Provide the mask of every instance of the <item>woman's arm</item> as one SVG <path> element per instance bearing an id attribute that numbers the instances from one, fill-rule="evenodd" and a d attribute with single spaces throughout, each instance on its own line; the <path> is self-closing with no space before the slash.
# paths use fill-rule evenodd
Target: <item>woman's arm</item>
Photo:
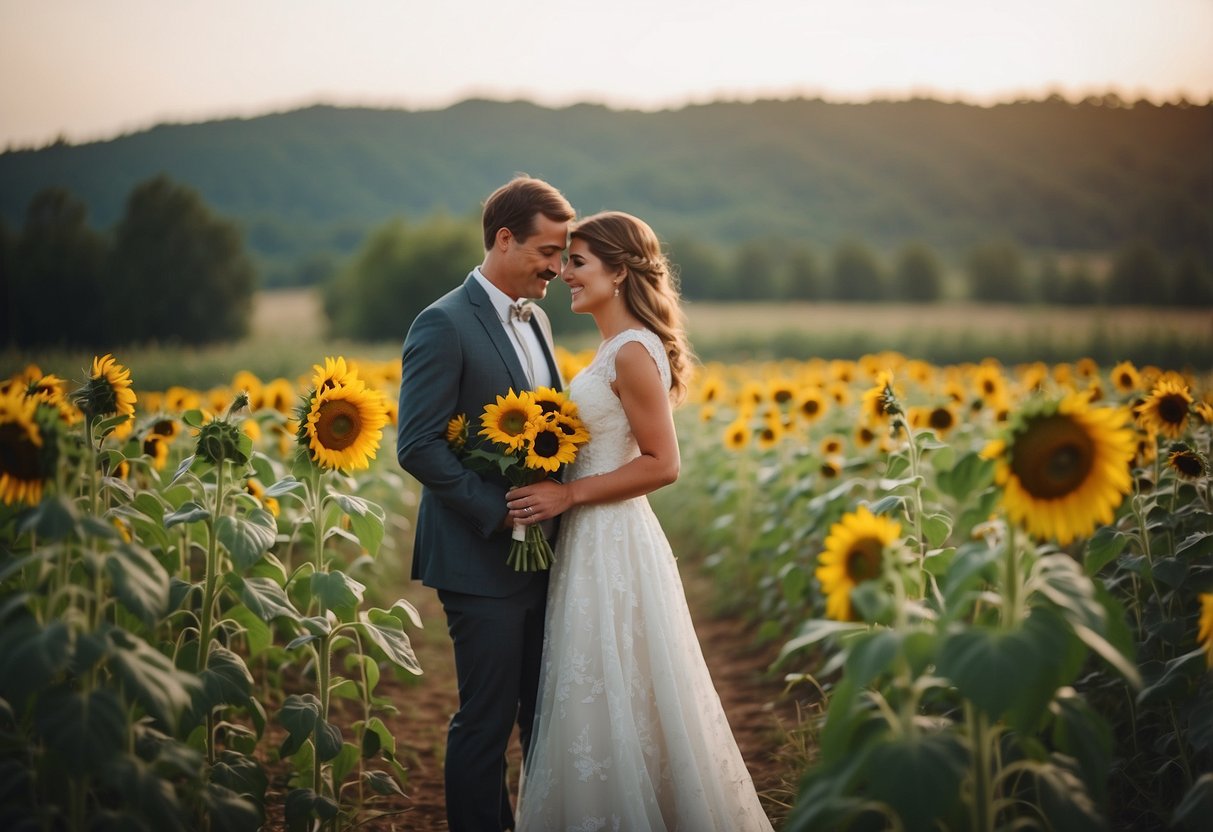
<path id="1" fill-rule="evenodd" d="M 619 501 L 647 494 L 676 480 L 679 472 L 680 458 L 669 395 L 655 361 L 642 344 L 631 341 L 621 347 L 616 356 L 616 380 L 613 384 L 640 450 L 639 456 L 614 471 L 564 484 L 549 480 L 511 490 L 507 495 L 510 516 L 517 522 L 530 523 L 553 517 L 576 505 Z"/>

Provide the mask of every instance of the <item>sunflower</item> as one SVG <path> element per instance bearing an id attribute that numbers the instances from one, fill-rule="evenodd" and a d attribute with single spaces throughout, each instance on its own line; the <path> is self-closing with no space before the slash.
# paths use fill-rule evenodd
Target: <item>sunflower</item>
<path id="1" fill-rule="evenodd" d="M 864 505 L 855 512 L 846 514 L 832 526 L 825 542 L 825 549 L 819 556 L 815 574 L 826 596 L 826 615 L 830 618 L 844 621 L 855 619 L 851 602 L 851 591 L 861 583 L 881 577 L 885 552 L 900 536 L 900 525 L 889 518 L 875 515 Z"/>
<path id="2" fill-rule="evenodd" d="M 869 447 L 878 438 L 876 433 L 871 427 L 861 424 L 856 426 L 854 434 L 854 439 L 857 446 L 863 448 Z"/>
<path id="3" fill-rule="evenodd" d="M 0 501 L 8 505 L 20 502 L 35 506 L 41 501 L 44 483 L 51 470 L 46 464 L 46 444 L 37 417 L 38 402 L 25 396 L 23 390 L 15 386 L 0 395 Z"/>
<path id="4" fill-rule="evenodd" d="M 1121 408 L 1091 408 L 1083 394 L 1072 394 L 1058 401 L 1034 402 L 1013 418 L 1005 439 L 993 440 L 982 452 L 983 457 L 997 461 L 996 482 L 1004 488 L 1002 500 L 1010 517 L 1039 539 L 1054 539 L 1063 545 L 1090 534 L 1098 524 L 1112 523 L 1115 510 L 1132 487 L 1129 464 L 1136 451 L 1135 433 L 1125 425 L 1127 414 Z"/>
<path id="5" fill-rule="evenodd" d="M 263 508 L 276 518 L 280 516 L 281 508 L 277 499 L 265 496 L 266 488 L 256 479 L 251 477 L 246 480 L 246 491 L 252 496 L 259 501 Z"/>
<path id="6" fill-rule="evenodd" d="M 1007 393 L 1007 384 L 1000 367 L 991 363 L 985 363 L 975 368 L 971 378 L 972 387 L 983 402 L 987 404 L 992 404 L 1005 400 Z"/>
<path id="7" fill-rule="evenodd" d="M 554 420 L 545 422 L 534 431 L 525 446 L 526 452 L 524 463 L 528 469 L 555 472 L 561 465 L 573 462 L 576 454 L 576 445 L 568 438 L 559 425 Z"/>
<path id="8" fill-rule="evenodd" d="M 819 467 L 819 471 L 823 479 L 835 479 L 840 475 L 843 468 L 844 462 L 843 457 L 836 455 L 826 456 Z"/>
<path id="9" fill-rule="evenodd" d="M 828 409 L 826 397 L 820 388 L 810 387 L 801 390 L 795 401 L 795 411 L 805 424 L 812 424 L 822 417 Z"/>
<path id="10" fill-rule="evenodd" d="M 863 393 L 861 407 L 861 417 L 867 419 L 870 423 L 879 424 L 885 423 L 895 415 L 903 412 L 897 399 L 901 398 L 900 391 L 895 391 L 892 385 L 892 374 L 887 371 L 881 371 L 876 378 L 874 386 Z"/>
<path id="11" fill-rule="evenodd" d="M 821 440 L 819 447 L 820 451 L 823 456 L 827 456 L 837 455 L 841 453 L 845 445 L 845 440 L 841 435 L 835 434 L 830 434 Z"/>
<path id="12" fill-rule="evenodd" d="M 265 399 L 264 390 L 264 385 L 260 378 L 248 370 L 240 370 L 233 377 L 231 385 L 232 390 L 245 392 L 248 396 L 250 403 L 250 409 L 254 411 L 259 410 L 263 405 Z"/>
<path id="13" fill-rule="evenodd" d="M 1139 373 L 1133 363 L 1129 361 L 1123 361 L 1113 367 L 1110 373 L 1110 379 L 1117 392 L 1123 395 L 1127 395 L 1136 392 L 1139 388 L 1141 381 Z"/>
<path id="14" fill-rule="evenodd" d="M 366 469 L 376 454 L 387 417 L 383 394 L 368 388 L 359 379 L 346 376 L 347 383 L 316 390 L 311 399 L 311 405 L 301 425 L 301 438 L 306 438 L 306 446 L 313 461 L 325 468 L 348 470 Z"/>
<path id="15" fill-rule="evenodd" d="M 164 394 L 164 407 L 171 412 L 182 412 L 201 407 L 201 400 L 197 392 L 181 386 L 174 385 L 169 387 Z M 217 409 L 222 410 L 223 406 Z"/>
<path id="16" fill-rule="evenodd" d="M 1134 467 L 1145 468 L 1153 464 L 1157 458 L 1158 452 L 1158 443 L 1157 434 L 1150 432 L 1143 432 L 1139 431 L 1136 436 L 1135 453 L 1133 461 Z"/>
<path id="17" fill-rule="evenodd" d="M 493 442 L 505 446 L 506 451 L 515 451 L 523 448 L 542 416 L 542 408 L 534 402 L 532 393 L 526 391 L 516 394 L 511 388 L 505 397 L 497 396 L 495 404 L 486 405 L 481 418 L 482 430 L 478 433 Z"/>
<path id="18" fill-rule="evenodd" d="M 1203 456 L 1197 451 L 1182 443 L 1177 443 L 1172 446 L 1168 457 L 1167 464 L 1181 478 L 1194 481 L 1205 477 L 1208 472 L 1208 466 Z"/>
<path id="19" fill-rule="evenodd" d="M 739 451 L 745 448 L 749 443 L 751 436 L 751 431 L 749 426 L 744 419 L 737 419 L 726 428 L 723 435 L 723 441 L 726 448 L 733 451 Z"/>
<path id="20" fill-rule="evenodd" d="M 827 395 L 840 407 L 847 407 L 851 402 L 853 397 L 850 387 L 845 383 L 837 381 L 827 386 Z"/>
<path id="21" fill-rule="evenodd" d="M 88 418 L 113 415 L 127 416 L 125 433 L 129 434 L 133 419 L 136 396 L 131 387 L 130 371 L 116 362 L 111 353 L 101 357 L 94 357 L 90 377 L 83 388 L 76 393 L 76 403 Z"/>
<path id="22" fill-rule="evenodd" d="M 548 418 L 547 421 L 556 425 L 563 433 L 568 441 L 572 442 L 576 447 L 589 442 L 590 434 L 580 419 L 574 416 L 559 414 Z"/>
<path id="23" fill-rule="evenodd" d="M 775 378 L 768 381 L 767 398 L 776 405 L 781 407 L 791 405 L 795 398 L 796 394 L 796 386 L 790 381 L 784 378 Z"/>
<path id="24" fill-rule="evenodd" d="M 559 413 L 567 415 L 576 415 L 576 405 L 570 400 L 566 394 L 549 387 L 539 387 L 533 391 L 532 396 L 534 401 L 545 415 Z"/>
<path id="25" fill-rule="evenodd" d="M 925 425 L 942 437 L 947 435 L 956 425 L 958 420 L 954 406 L 950 404 L 933 407 L 926 415 Z"/>
<path id="26" fill-rule="evenodd" d="M 1213 425 L 1213 404 L 1206 401 L 1199 401 L 1194 404 L 1193 408 L 1196 414 L 1205 425 Z"/>
<path id="27" fill-rule="evenodd" d="M 1187 386 L 1177 376 L 1165 376 L 1159 380 L 1146 400 L 1136 408 L 1136 413 L 1139 424 L 1145 429 L 1158 432 L 1171 439 L 1176 439 L 1182 436 L 1187 425 L 1189 414 L 1193 401 Z"/>
<path id="28" fill-rule="evenodd" d="M 768 450 L 776 446 L 782 437 L 784 432 L 783 427 L 779 420 L 768 417 L 762 419 L 761 427 L 756 432 L 755 441 L 756 447 L 760 450 Z"/>
<path id="29" fill-rule="evenodd" d="M 158 471 L 163 470 L 166 466 L 169 454 L 169 442 L 163 437 L 158 434 L 149 432 L 145 437 L 142 443 L 142 452 L 151 458 L 153 468 Z"/>
<path id="30" fill-rule="evenodd" d="M 285 415 L 289 415 L 297 394 L 295 385 L 285 378 L 278 377 L 274 379 L 263 387 L 262 407 L 275 410 Z"/>
<path id="31" fill-rule="evenodd" d="M 52 374 L 44 375 L 34 364 L 26 369 L 27 379 L 25 386 L 25 395 L 54 409 L 64 424 L 71 425 L 81 420 L 81 413 L 66 395 L 66 381 Z"/>
<path id="32" fill-rule="evenodd" d="M 468 436 L 468 420 L 466 414 L 460 413 L 448 421 L 446 428 L 445 437 L 448 444 L 451 448 L 457 451 L 463 448 L 466 444 Z"/>
<path id="33" fill-rule="evenodd" d="M 344 357 L 326 357 L 324 365 L 313 364 L 313 375 L 311 383 L 312 388 L 319 394 L 331 388 L 344 386 L 358 380 L 358 373 L 348 365 Z"/>
<path id="34" fill-rule="evenodd" d="M 1198 596 L 1201 606 L 1201 611 L 1197 638 L 1206 655 L 1206 662 L 1208 667 L 1213 668 L 1213 593 L 1202 593 Z"/>
<path id="35" fill-rule="evenodd" d="M 712 404 L 723 400 L 727 394 L 727 388 L 724 381 L 717 375 L 713 374 L 707 376 L 700 385 L 696 397 L 699 402 L 705 404 Z"/>

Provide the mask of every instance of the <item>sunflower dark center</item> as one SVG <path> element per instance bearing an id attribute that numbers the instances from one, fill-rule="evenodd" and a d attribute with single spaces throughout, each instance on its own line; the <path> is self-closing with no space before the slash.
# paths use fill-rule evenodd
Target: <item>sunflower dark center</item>
<path id="1" fill-rule="evenodd" d="M 801 409 L 804 414 L 808 416 L 814 416 L 820 411 L 820 402 L 815 399 L 808 399 L 801 405 Z"/>
<path id="2" fill-rule="evenodd" d="M 954 423 L 953 415 L 947 408 L 937 407 L 932 410 L 929 416 L 928 422 L 931 427 L 938 430 L 946 430 L 951 428 Z"/>
<path id="3" fill-rule="evenodd" d="M 540 457 L 549 458 L 555 457 L 558 453 L 560 449 L 560 439 L 557 434 L 550 430 L 542 430 L 537 433 L 534 440 L 532 449 L 534 454 Z"/>
<path id="4" fill-rule="evenodd" d="M 1169 461 L 1173 468 L 1185 477 L 1196 479 L 1204 474 L 1204 464 L 1200 457 L 1189 451 L 1187 452 L 1179 452 L 1172 454 Z"/>
<path id="5" fill-rule="evenodd" d="M 0 473 L 7 474 L 20 481 L 32 481 L 40 479 L 39 448 L 30 441 L 28 435 L 18 424 L 6 423 L 0 426 Z"/>
<path id="6" fill-rule="evenodd" d="M 1095 444 L 1084 428 L 1065 415 L 1058 414 L 1032 420 L 1025 431 L 1015 438 L 1010 467 L 1024 488 L 1033 498 L 1047 500 L 1063 497 L 1077 490 L 1086 481 L 1095 461 Z"/>
<path id="7" fill-rule="evenodd" d="M 540 408 L 543 414 L 546 415 L 556 413 L 559 411 L 559 407 L 558 403 L 548 400 L 537 400 L 536 403 Z"/>
<path id="8" fill-rule="evenodd" d="M 325 402 L 320 406 L 319 417 L 316 424 L 316 433 L 320 442 L 326 449 L 336 451 L 344 450 L 357 442 L 361 429 L 361 416 L 357 407 L 347 401 L 338 399 Z"/>
<path id="9" fill-rule="evenodd" d="M 158 420 L 153 425 L 152 429 L 153 433 L 162 436 L 172 436 L 174 433 L 174 423 L 170 420 Z"/>
<path id="10" fill-rule="evenodd" d="M 524 432 L 527 424 L 527 417 L 525 412 L 521 410 L 505 410 L 500 413 L 498 421 L 498 427 L 501 432 L 511 436 L 517 436 Z"/>
<path id="11" fill-rule="evenodd" d="M 874 537 L 862 537 L 855 541 L 846 554 L 846 572 L 851 581 L 856 584 L 875 578 L 880 574 L 883 545 L 879 539 Z"/>
<path id="12" fill-rule="evenodd" d="M 774 394 L 774 401 L 780 404 L 784 404 L 792 399 L 792 394 L 791 390 L 781 389 Z"/>
<path id="13" fill-rule="evenodd" d="M 1188 415 L 1188 401 L 1186 397 L 1176 394 L 1168 394 L 1158 399 L 1157 411 L 1161 420 L 1170 425 L 1181 425 Z"/>

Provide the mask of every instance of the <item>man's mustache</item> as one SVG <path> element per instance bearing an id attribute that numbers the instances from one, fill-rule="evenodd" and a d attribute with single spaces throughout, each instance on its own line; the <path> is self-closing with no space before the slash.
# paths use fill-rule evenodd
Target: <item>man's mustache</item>
<path id="1" fill-rule="evenodd" d="M 549 268 L 537 276 L 549 282 L 555 278 L 559 274 L 557 272 L 552 270 Z"/>

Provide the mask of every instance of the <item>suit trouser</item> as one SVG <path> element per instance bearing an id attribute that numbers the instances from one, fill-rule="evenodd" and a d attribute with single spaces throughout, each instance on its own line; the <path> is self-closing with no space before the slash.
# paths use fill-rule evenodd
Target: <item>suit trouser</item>
<path id="1" fill-rule="evenodd" d="M 498 832 L 515 826 L 507 782 L 506 752 L 513 725 L 517 721 L 524 757 L 529 747 L 538 690 L 548 573 L 542 571 L 522 591 L 502 599 L 439 590 L 454 648 L 460 705 L 449 726 L 445 767 L 446 806 L 451 832 Z"/>

